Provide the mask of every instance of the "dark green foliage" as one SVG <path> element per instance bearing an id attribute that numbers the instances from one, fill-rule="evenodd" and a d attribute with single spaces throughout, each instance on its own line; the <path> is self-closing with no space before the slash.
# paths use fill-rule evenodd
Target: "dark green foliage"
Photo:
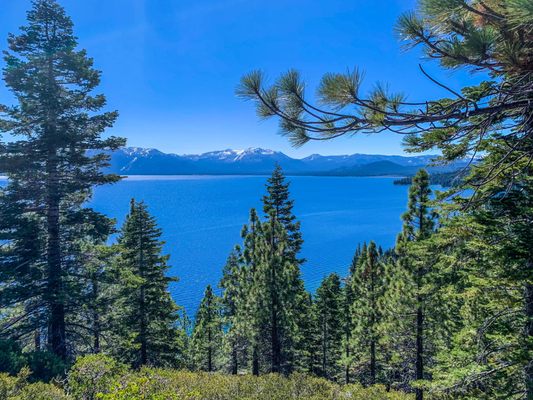
<path id="1" fill-rule="evenodd" d="M 214 294 L 211 286 L 209 285 L 206 290 L 196 315 L 191 345 L 195 361 L 194 363 L 197 369 L 212 372 L 220 367 L 220 358 L 223 341 L 223 326 L 221 304 L 220 299 Z"/>
<path id="2" fill-rule="evenodd" d="M 32 382 L 39 381 L 48 382 L 55 378 L 62 377 L 66 374 L 67 364 L 53 353 L 46 351 L 36 351 L 24 353 L 16 341 L 10 340 L 0 340 L 0 372 L 5 373 L 15 376 L 20 373 L 23 368 L 29 369 L 30 373 L 28 377 Z"/>
<path id="3" fill-rule="evenodd" d="M 429 310 L 436 311 L 429 306 L 429 295 L 433 292 L 432 283 L 427 277 L 431 272 L 433 260 L 423 242 L 428 240 L 434 232 L 436 215 L 431 208 L 431 193 L 429 175 L 425 170 L 420 170 L 414 178 L 409 190 L 408 211 L 402 216 L 403 222 L 403 228 L 397 240 L 396 251 L 398 256 L 394 266 L 394 275 L 392 279 L 389 301 L 390 313 L 389 317 L 393 319 L 391 337 L 391 341 L 395 345 L 389 350 L 396 351 L 396 357 L 404 360 L 400 363 L 407 368 L 415 380 L 424 380 L 427 376 L 427 364 L 430 359 L 428 347 L 428 327 L 430 318 L 427 314 Z M 423 396 L 422 389 L 416 388 L 417 400 L 422 400 Z"/>
<path id="4" fill-rule="evenodd" d="M 315 299 L 318 329 L 319 335 L 319 350 L 321 362 L 320 363 L 319 374 L 324 377 L 330 379 L 339 379 L 342 371 L 339 361 L 342 352 L 343 328 L 343 294 L 340 277 L 334 273 L 325 278 L 317 290 Z"/>
<path id="5" fill-rule="evenodd" d="M 274 170 L 271 177 L 267 181 L 267 193 L 263 198 L 263 210 L 267 219 L 274 219 L 280 223 L 286 232 L 288 243 L 285 250 L 287 257 L 300 264 L 305 261 L 296 257 L 300 251 L 303 242 L 300 230 L 300 223 L 296 221 L 296 217 L 292 213 L 294 201 L 290 199 L 289 184 L 285 179 L 281 168 L 278 164 Z"/>
<path id="6" fill-rule="evenodd" d="M 246 299 L 247 282 L 246 281 L 246 270 L 241 249 L 237 246 L 229 256 L 223 271 L 223 276 L 220 283 L 223 293 L 221 301 L 224 329 L 227 333 L 224 335 L 226 358 L 225 363 L 229 372 L 233 374 L 237 374 L 241 368 L 247 366 L 247 352 L 250 342 L 250 337 L 246 328 L 247 324 L 246 318 L 248 310 L 248 305 Z"/>
<path id="7" fill-rule="evenodd" d="M 464 179 L 467 174 L 465 171 L 461 171 L 457 172 L 450 172 L 431 174 L 429 178 L 431 185 L 439 185 L 445 188 L 458 187 L 463 183 Z M 413 177 L 406 177 L 395 180 L 394 183 L 396 185 L 411 185 L 413 181 Z"/>
<path id="8" fill-rule="evenodd" d="M 49 382 L 54 379 L 58 378 L 62 378 L 65 376 L 69 366 L 59 357 L 55 354 L 49 351 L 36 351 L 26 354 L 27 364 L 26 364 L 31 374 L 28 379 L 33 382 L 41 381 L 44 382 Z"/>
<path id="9" fill-rule="evenodd" d="M 116 112 L 97 113 L 105 106 L 105 96 L 91 94 L 100 83 L 100 72 L 93 68 L 93 62 L 84 51 L 78 51 L 72 22 L 59 4 L 52 0 L 35 0 L 27 16 L 28 22 L 18 35 L 9 35 L 9 50 L 5 54 L 4 82 L 16 98 L 17 104 L 2 108 L 5 118 L 0 121 L 0 130 L 12 136 L 14 140 L 0 145 L 0 169 L 11 179 L 0 195 L 0 239 L 8 243 L 2 250 L 0 281 L 8 283 L 2 287 L 1 306 L 19 306 L 19 311 L 7 328 L 12 337 L 23 338 L 28 341 L 38 332 L 48 330 L 47 347 L 63 359 L 74 350 L 69 325 L 69 313 L 74 313 L 79 305 L 81 295 L 77 290 L 74 276 L 80 273 L 83 267 L 70 261 L 79 253 L 81 238 L 98 240 L 109 231 L 109 220 L 82 205 L 89 197 L 93 186 L 117 181 L 119 177 L 102 174 L 101 168 L 106 166 L 108 157 L 97 152 L 117 148 L 125 142 L 117 138 L 101 139 L 102 133 L 113 124 L 117 116 Z M 89 157 L 87 150 L 97 151 Z"/>
<path id="10" fill-rule="evenodd" d="M 19 372 L 26 363 L 26 359 L 22 353 L 22 350 L 17 342 L 13 340 L 0 340 L 0 372 L 15 375 Z"/>
<path id="11" fill-rule="evenodd" d="M 523 166 L 517 165 L 512 187 L 497 181 L 484 188 L 484 195 L 490 199 L 485 204 L 458 215 L 454 215 L 446 222 L 436 238 L 435 254 L 447 252 L 448 256 L 439 255 L 439 264 L 446 287 L 442 288 L 442 302 L 458 304 L 454 307 L 462 317 L 453 331 L 452 341 L 439 354 L 437 365 L 433 369 L 436 390 L 448 390 L 458 396 L 475 396 L 498 399 L 531 398 L 533 340 L 531 298 L 532 260 L 532 218 L 533 212 L 531 169 L 526 166 L 525 172 L 518 172 Z M 456 213 L 452 207 L 451 212 Z"/>
<path id="12" fill-rule="evenodd" d="M 379 344 L 381 338 L 380 323 L 383 316 L 383 304 L 387 279 L 385 265 L 374 242 L 370 242 L 368 246 L 364 245 L 358 258 L 351 279 L 352 292 L 354 301 L 351 306 L 351 315 L 353 323 L 353 330 L 351 338 L 352 344 L 351 366 L 360 381 L 366 384 L 374 384 L 378 382 L 379 376 L 382 372 L 382 366 L 378 358 L 382 356 Z"/>
<path id="13" fill-rule="evenodd" d="M 121 284 L 116 304 L 115 329 L 118 342 L 112 347 L 119 357 L 135 366 L 148 365 L 178 365 L 183 351 L 183 333 L 178 327 L 178 308 L 171 298 L 168 285 L 176 279 L 165 276 L 169 268 L 167 264 L 168 256 L 161 255 L 163 243 L 160 239 L 161 231 L 157 226 L 155 219 L 149 214 L 146 205 L 132 200 L 130 211 L 122 228 L 119 239 L 120 257 L 117 267 L 121 278 Z"/>

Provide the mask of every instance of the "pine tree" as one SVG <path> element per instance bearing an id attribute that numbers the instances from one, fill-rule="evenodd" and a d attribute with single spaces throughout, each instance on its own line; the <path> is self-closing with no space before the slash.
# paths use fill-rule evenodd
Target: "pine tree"
<path id="1" fill-rule="evenodd" d="M 353 321 L 351 309 L 354 299 L 351 273 L 345 280 L 342 292 L 341 303 L 342 301 L 341 308 L 343 317 L 342 320 L 342 328 L 343 332 L 342 339 L 342 354 L 339 362 L 344 366 L 344 384 L 351 384 L 351 377 L 350 370 L 352 362 L 352 341 Z M 357 258 L 360 257 L 356 254 L 353 265 L 355 267 Z"/>
<path id="2" fill-rule="evenodd" d="M 220 357 L 221 353 L 223 337 L 223 325 L 220 299 L 215 295 L 210 284 L 205 291 L 204 297 L 200 304 L 199 308 L 196 315 L 194 328 L 192 338 L 192 344 L 195 354 L 196 364 L 199 368 L 208 372 L 212 372 L 218 369 L 217 362 Z"/>
<path id="3" fill-rule="evenodd" d="M 229 354 L 229 369 L 231 373 L 235 375 L 239 372 L 239 368 L 243 367 L 246 363 L 247 359 L 246 351 L 249 346 L 249 333 L 247 330 L 248 324 L 246 323 L 247 317 L 246 278 L 246 271 L 243 262 L 243 255 L 240 247 L 236 246 L 229 256 L 223 271 L 223 275 L 220 283 L 223 293 L 221 301 L 223 321 L 227 351 Z"/>
<path id="4" fill-rule="evenodd" d="M 288 245 L 286 251 L 286 256 L 298 264 L 301 264 L 306 260 L 298 259 L 298 254 L 301 250 L 303 242 L 302 236 L 300 230 L 300 225 L 293 213 L 294 201 L 290 199 L 289 184 L 286 180 L 281 167 L 277 165 L 268 181 L 266 186 L 267 190 L 267 194 L 263 198 L 263 211 L 267 219 L 274 219 L 282 225 L 287 234 Z"/>
<path id="5" fill-rule="evenodd" d="M 264 338 L 262 334 L 264 330 L 265 319 L 263 315 L 264 310 L 260 306 L 259 288 L 257 284 L 259 257 L 259 246 L 261 227 L 261 223 L 255 209 L 250 209 L 249 223 L 243 227 L 241 234 L 244 242 L 243 256 L 244 266 L 241 277 L 243 288 L 243 302 L 241 315 L 238 322 L 242 324 L 244 331 L 248 333 L 248 340 L 250 348 L 251 366 L 252 375 L 256 376 L 259 375 L 261 367 L 260 362 Z"/>
<path id="6" fill-rule="evenodd" d="M 149 214 L 146 205 L 142 202 L 137 203 L 132 199 L 130 211 L 122 228 L 118 243 L 120 247 L 120 258 L 118 266 L 123 282 L 119 296 L 116 320 L 116 330 L 121 344 L 116 348 L 117 355 L 137 367 L 144 365 L 178 365 L 183 348 L 184 332 L 178 329 L 178 308 L 169 294 L 169 284 L 177 280 L 166 276 L 169 268 L 167 264 L 168 256 L 161 255 L 163 243 L 160 239 L 161 231 L 157 226 L 155 219 Z"/>
<path id="7" fill-rule="evenodd" d="M 399 257 L 398 266 L 400 270 L 396 277 L 399 281 L 403 280 L 404 285 L 402 293 L 398 293 L 404 313 L 402 320 L 409 321 L 409 315 L 415 315 L 411 336 L 414 338 L 415 346 L 414 352 L 415 356 L 415 380 L 421 380 L 426 379 L 425 366 L 428 355 L 425 350 L 425 340 L 428 335 L 426 331 L 427 321 L 428 286 L 427 277 L 431 267 L 430 260 L 425 253 L 424 248 L 419 246 L 424 241 L 430 238 L 435 228 L 435 215 L 431 208 L 431 190 L 429 184 L 429 174 L 424 170 L 420 170 L 416 175 L 409 190 L 408 211 L 402 216 L 403 222 L 403 229 L 398 238 L 396 249 Z M 423 400 L 423 392 L 422 388 L 416 388 L 416 400 Z"/>
<path id="8" fill-rule="evenodd" d="M 1 198 L 2 219 L 1 228 L 3 239 L 8 241 L 12 256 L 4 261 L 11 272 L 4 271 L 3 282 L 9 282 L 21 289 L 10 292 L 8 303 L 22 305 L 27 311 L 21 318 L 29 322 L 38 314 L 37 322 L 28 324 L 29 329 L 48 329 L 48 348 L 65 360 L 70 345 L 67 330 L 67 316 L 70 301 L 76 301 L 77 294 L 68 292 L 70 288 L 68 281 L 73 273 L 66 264 L 76 243 L 66 239 L 68 230 L 72 235 L 78 235 L 81 223 L 88 223 L 95 214 L 84 207 L 93 186 L 118 181 L 118 177 L 101 173 L 101 168 L 107 165 L 108 157 L 97 151 L 117 148 L 125 142 L 116 138 L 102 139 L 101 135 L 117 118 L 117 112 L 96 113 L 105 106 L 105 96 L 91 94 L 100 83 L 100 72 L 93 68 L 93 62 L 83 50 L 78 51 L 72 22 L 60 5 L 55 0 L 35 0 L 27 16 L 28 24 L 21 28 L 20 35 L 9 35 L 9 51 L 5 53 L 4 80 L 19 104 L 2 108 L 7 117 L 0 124 L 0 130 L 13 136 L 15 140 L 0 146 L 0 169 L 9 176 L 9 183 Z"/>
<path id="9" fill-rule="evenodd" d="M 263 198 L 264 211 L 267 221 L 262 224 L 260 246 L 258 246 L 259 255 L 258 282 L 269 314 L 266 319 L 269 331 L 270 363 L 272 372 L 291 372 L 298 363 L 296 359 L 298 352 L 304 345 L 298 342 L 303 341 L 304 321 L 300 310 L 305 301 L 307 295 L 300 274 L 300 266 L 305 260 L 297 258 L 303 242 L 301 237 L 300 226 L 292 212 L 294 201 L 290 199 L 289 186 L 285 181 L 281 168 L 277 166 L 267 184 L 267 194 Z"/>
<path id="10" fill-rule="evenodd" d="M 370 242 L 368 246 L 364 244 L 361 250 L 361 254 L 357 261 L 351 281 L 354 301 L 352 305 L 351 312 L 353 324 L 352 342 L 354 365 L 362 383 L 376 384 L 379 370 L 378 362 L 380 334 L 379 328 L 382 316 L 382 303 L 384 298 L 386 277 L 386 270 L 379 256 L 377 247 L 374 242 Z"/>
<path id="11" fill-rule="evenodd" d="M 465 209 L 464 204 L 470 200 L 458 199 L 458 205 L 443 207 L 448 213 L 448 218 L 434 238 L 434 253 L 438 256 L 440 302 L 455 305 L 445 318 L 455 322 L 450 339 L 438 347 L 437 362 L 431 370 L 433 390 L 446 391 L 457 397 L 505 399 L 528 399 L 532 397 L 533 389 L 531 363 L 533 357 L 531 293 L 533 252 L 530 244 L 533 240 L 532 220 L 533 210 L 533 185 L 531 168 L 524 159 L 524 165 L 518 165 L 512 174 L 493 181 L 483 189 L 483 196 L 489 199 L 486 203 Z M 485 174 L 484 169 L 497 159 L 490 156 L 485 165 L 476 166 L 474 173 Z"/>
<path id="12" fill-rule="evenodd" d="M 117 275 L 113 268 L 117 261 L 117 245 L 109 246 L 102 244 L 97 245 L 89 244 L 82 248 L 82 257 L 81 261 L 85 267 L 85 275 L 79 277 L 79 284 L 84 297 L 80 304 L 73 322 L 75 326 L 84 327 L 79 332 L 79 337 L 84 339 L 84 343 L 80 343 L 79 348 L 91 353 L 98 353 L 109 350 L 113 345 L 110 340 L 112 333 L 112 322 L 109 311 L 117 299 L 118 282 Z M 85 340 L 88 335 L 89 340 Z"/>
<path id="13" fill-rule="evenodd" d="M 317 290 L 315 302 L 317 315 L 318 329 L 320 338 L 321 356 L 321 362 L 320 375 L 328 379 L 334 380 L 338 379 L 340 371 L 339 361 L 342 351 L 343 331 L 344 331 L 342 314 L 343 310 L 341 279 L 337 274 L 333 273 L 325 278 Z"/>

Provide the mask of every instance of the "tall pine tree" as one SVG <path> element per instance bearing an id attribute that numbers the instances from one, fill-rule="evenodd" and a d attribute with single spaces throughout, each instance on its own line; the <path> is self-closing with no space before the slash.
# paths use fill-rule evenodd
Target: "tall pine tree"
<path id="1" fill-rule="evenodd" d="M 396 248 L 399 259 L 397 265 L 400 270 L 397 276 L 398 280 L 404 280 L 405 285 L 402 292 L 398 294 L 400 301 L 404 306 L 399 308 L 404 310 L 403 321 L 410 321 L 409 315 L 415 315 L 411 330 L 411 335 L 414 339 L 415 347 L 413 351 L 415 355 L 415 380 L 421 380 L 426 379 L 425 366 L 428 355 L 425 350 L 427 307 L 428 286 L 427 277 L 431 267 L 431 260 L 427 255 L 425 248 L 419 245 L 431 237 L 435 228 L 435 215 L 431 208 L 431 190 L 429 184 L 429 174 L 424 170 L 420 170 L 415 176 L 409 189 L 408 202 L 408 211 L 402 216 L 403 222 L 403 229 L 398 238 Z M 415 388 L 416 400 L 423 400 L 423 392 L 422 388 Z"/>
<path id="2" fill-rule="evenodd" d="M 77 296 L 66 281 L 75 273 L 66 263 L 75 251 L 71 235 L 79 235 L 79 226 L 96 215 L 84 207 L 93 186 L 117 181 L 119 177 L 103 174 L 100 169 L 107 165 L 108 157 L 97 151 L 117 148 L 125 142 L 116 138 L 102 139 L 101 135 L 117 118 L 117 112 L 98 113 L 106 104 L 104 95 L 92 94 L 100 82 L 100 72 L 93 68 L 93 63 L 84 50 L 78 51 L 72 22 L 60 5 L 54 0 L 35 0 L 27 15 L 28 25 L 21 27 L 19 35 L 9 35 L 9 50 L 5 54 L 4 81 L 17 101 L 16 105 L 2 108 L 6 116 L 0 123 L 0 130 L 9 134 L 16 140 L 0 145 L 0 169 L 9 176 L 9 183 L 0 198 L 2 240 L 8 240 L 10 255 L 3 257 L 3 281 L 19 289 L 2 296 L 4 307 L 7 303 L 21 305 L 26 310 L 20 318 L 29 321 L 38 314 L 38 322 L 27 325 L 47 331 L 48 348 L 64 360 L 70 347 L 67 332 L 67 316 L 70 301 L 76 301 Z"/>
<path id="3" fill-rule="evenodd" d="M 194 353 L 195 363 L 199 369 L 212 372 L 219 368 L 219 364 L 222 353 L 223 337 L 223 327 L 221 303 L 219 298 L 214 293 L 212 288 L 209 284 L 206 289 L 198 310 L 196 316 L 194 328 L 192 336 L 192 345 Z"/>
<path id="4" fill-rule="evenodd" d="M 341 357 L 343 338 L 343 305 L 341 281 L 340 276 L 334 273 L 325 278 L 317 290 L 315 299 L 320 346 L 321 360 L 320 375 L 328 379 L 337 380 L 341 371 L 339 361 Z"/>
<path id="5" fill-rule="evenodd" d="M 375 242 L 370 242 L 368 246 L 363 244 L 360 256 L 357 261 L 351 280 L 354 301 L 351 310 L 353 322 L 353 330 L 352 339 L 354 366 L 361 382 L 365 384 L 376 384 L 379 370 L 378 359 L 380 353 L 379 345 L 380 337 L 380 325 L 383 313 L 382 309 L 386 284 L 386 269 L 379 255 Z"/>
<path id="6" fill-rule="evenodd" d="M 166 277 L 169 268 L 167 261 L 169 257 L 161 254 L 163 243 L 160 239 L 161 231 L 157 226 L 155 219 L 151 216 L 143 202 L 138 203 L 132 200 L 130 210 L 122 229 L 118 241 L 120 248 L 120 259 L 117 267 L 123 281 L 117 304 L 116 328 L 119 344 L 116 348 L 117 355 L 137 367 L 144 365 L 175 365 L 179 365 L 183 350 L 184 332 L 178 328 L 178 308 L 169 294 L 169 284 L 177 279 Z"/>

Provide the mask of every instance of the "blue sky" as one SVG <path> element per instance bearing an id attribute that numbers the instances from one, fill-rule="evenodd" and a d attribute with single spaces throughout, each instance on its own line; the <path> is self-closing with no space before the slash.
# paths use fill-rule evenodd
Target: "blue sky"
<path id="1" fill-rule="evenodd" d="M 379 2 L 372 0 L 136 0 L 61 0 L 73 20 L 80 44 L 95 60 L 96 67 L 104 72 L 101 90 L 107 96 L 110 109 L 119 109 L 121 117 L 111 133 L 127 137 L 129 146 L 155 147 L 165 152 L 194 153 L 229 148 L 261 147 L 279 150 L 298 158 L 314 153 L 329 154 L 363 153 L 380 154 L 402 154 L 401 137 L 392 133 L 357 136 L 324 143 L 313 143 L 298 149 L 291 148 L 285 139 L 277 135 L 277 121 L 259 121 L 252 105 L 236 98 L 234 92 L 241 76 L 251 70 L 260 68 L 272 79 L 291 68 L 297 68 L 309 84 L 310 93 L 324 72 L 342 72 L 357 66 L 365 71 L 367 88 L 378 81 L 388 83 L 393 90 L 404 92 L 412 101 L 447 95 L 418 72 L 418 63 L 425 62 L 428 71 L 455 89 L 474 78 L 466 74 L 441 70 L 436 64 L 422 60 L 419 51 L 405 51 L 394 34 L 393 27 L 400 13 L 414 8 L 415 0 L 388 0 Z M 23 24 L 31 0 L 4 0 L 0 14 L 0 48 L 5 50 L 7 33 L 14 32 Z M 0 103 L 8 103 L 12 100 L 3 83 L 0 87 Z"/>

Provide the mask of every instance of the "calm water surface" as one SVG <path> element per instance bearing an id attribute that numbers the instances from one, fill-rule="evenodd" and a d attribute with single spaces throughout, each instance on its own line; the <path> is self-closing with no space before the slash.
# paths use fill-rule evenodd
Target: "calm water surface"
<path id="1" fill-rule="evenodd" d="M 137 176 L 130 177 L 115 185 L 97 188 L 91 204 L 95 209 L 117 219 L 120 226 L 128 210 L 131 197 L 145 202 L 163 230 L 163 237 L 166 242 L 165 250 L 170 256 L 171 274 L 180 278 L 179 282 L 172 285 L 171 292 L 177 303 L 185 307 L 188 313 L 193 315 L 207 285 L 211 284 L 216 286 L 226 259 L 233 246 L 240 242 L 241 226 L 247 222 L 250 207 L 261 208 L 260 200 L 265 191 L 266 177 L 236 177 L 152 176 L 148 177 Z M 400 216 L 406 208 L 408 186 L 393 185 L 393 178 L 315 177 L 290 177 L 292 198 L 296 201 L 294 211 L 301 223 L 304 241 L 303 254 L 307 261 L 302 270 L 303 277 L 309 290 L 314 291 L 324 276 L 332 272 L 346 273 L 357 244 L 364 241 L 374 240 L 385 248 L 392 246 L 401 227 Z"/>
<path id="2" fill-rule="evenodd" d="M 165 252 L 170 255 L 171 274 L 180 280 L 171 287 L 172 295 L 178 304 L 185 307 L 189 315 L 193 316 L 208 284 L 217 285 L 226 259 L 234 245 L 240 243 L 240 230 L 247 221 L 250 208 L 254 207 L 261 211 L 261 198 L 265 191 L 266 177 L 248 176 L 132 176 L 114 185 L 96 188 L 91 204 L 96 210 L 116 219 L 120 227 L 128 211 L 131 198 L 145 201 L 162 229 L 165 242 Z M 373 240 L 385 248 L 393 246 L 396 235 L 401 228 L 401 215 L 406 207 L 408 186 L 393 185 L 393 178 L 329 177 L 289 177 L 292 197 L 295 201 L 294 212 L 301 222 L 304 241 L 302 256 L 307 259 L 302 271 L 307 288 L 314 292 L 323 277 L 332 272 L 346 274 L 354 252 L 359 242 Z M 0 176 L 0 185 L 7 183 Z"/>

